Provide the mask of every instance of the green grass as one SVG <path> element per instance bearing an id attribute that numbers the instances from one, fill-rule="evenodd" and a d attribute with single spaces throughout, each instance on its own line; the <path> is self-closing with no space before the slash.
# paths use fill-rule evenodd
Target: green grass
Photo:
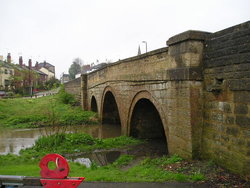
<path id="1" fill-rule="evenodd" d="M 19 128 L 32 128 L 44 126 L 63 125 L 70 125 L 93 124 L 97 123 L 96 113 L 88 111 L 84 111 L 78 106 L 73 106 L 70 104 L 66 104 L 62 102 L 68 102 L 61 99 L 65 97 L 61 95 L 63 94 L 58 94 L 54 96 L 48 96 L 34 99 L 26 98 L 4 99 L 0 99 L 0 126 L 4 127 Z"/>
<path id="2" fill-rule="evenodd" d="M 122 155 L 112 164 L 105 166 L 94 168 L 87 168 L 81 165 L 74 163 L 70 163 L 71 171 L 70 176 L 81 176 L 85 177 L 87 181 L 105 181 L 112 182 L 110 181 L 117 182 L 164 182 L 168 181 L 189 182 L 193 182 L 200 181 L 205 179 L 204 175 L 196 173 L 191 175 L 187 175 L 179 173 L 170 172 L 164 169 L 162 165 L 159 161 L 163 162 L 165 164 L 172 164 L 178 162 L 182 159 L 176 155 L 169 157 L 166 156 L 164 157 L 153 159 L 147 158 L 141 161 L 141 163 L 125 171 L 120 168 L 120 167 L 128 164 L 134 160 L 134 156 L 126 155 Z M 177 158 L 180 160 L 176 161 L 176 159 Z"/>
<path id="3" fill-rule="evenodd" d="M 85 166 L 78 163 L 69 162 L 70 168 L 70 172 L 69 177 L 85 177 L 87 181 L 96 181 L 119 182 L 164 182 L 168 181 L 189 182 L 193 182 L 205 180 L 205 176 L 199 173 L 195 173 L 190 175 L 186 175 L 181 173 L 176 173 L 165 170 L 159 162 L 161 161 L 168 165 L 171 160 L 174 163 L 173 157 L 176 159 L 176 155 L 169 157 L 164 157 L 153 159 L 147 158 L 143 160 L 137 165 L 132 167 L 127 170 L 122 170 L 121 166 L 122 167 L 127 165 L 135 159 L 135 157 L 130 155 L 121 155 L 115 162 L 106 166 L 102 166 L 100 167 L 95 164 L 90 167 L 92 168 L 86 168 Z M 40 170 L 38 166 L 39 160 L 31 159 L 28 161 L 20 163 L 20 161 L 16 160 L 12 160 L 12 162 L 3 163 L 4 157 L 0 158 L 0 163 L 3 162 L 0 166 L 0 174 L 11 175 L 34 176 L 39 176 Z"/>
<path id="4" fill-rule="evenodd" d="M 23 155 L 30 155 L 33 157 L 37 157 L 45 155 L 47 153 L 55 153 L 62 154 L 82 152 L 89 152 L 98 149 L 103 149 L 120 148 L 125 146 L 134 145 L 142 143 L 142 141 L 130 137 L 122 136 L 114 138 L 101 139 L 95 138 L 87 134 L 83 133 L 70 133 L 66 134 L 64 133 L 60 133 L 62 134 L 58 134 L 47 136 L 43 136 L 38 139 L 33 147 L 22 150 L 19 152 Z"/>
<path id="5" fill-rule="evenodd" d="M 75 153 L 83 151 L 92 151 L 96 149 L 109 149 L 113 148 L 126 147 L 130 145 L 142 144 L 142 141 L 132 138 L 123 136 L 115 138 L 99 139 L 94 138 L 89 135 L 82 133 L 70 133 L 68 134 L 59 134 L 46 137 L 42 137 L 38 139 L 33 147 L 21 151 L 19 156 L 11 154 L 0 156 L 0 174 L 3 175 L 39 176 L 40 170 L 38 164 L 42 157 L 49 153 L 57 153 L 61 154 L 68 153 Z M 132 163 L 137 157 L 130 155 L 121 155 L 116 161 L 111 164 L 104 166 L 98 166 L 94 161 L 89 169 L 82 165 L 78 164 L 80 163 L 69 162 L 70 168 L 70 172 L 69 176 L 74 177 L 85 177 L 87 181 L 132 182 L 163 182 L 167 181 L 190 182 L 200 181 L 205 179 L 204 175 L 198 172 L 194 172 L 193 174 L 185 174 L 178 172 L 167 171 L 165 167 L 170 164 L 179 163 L 184 160 L 177 155 L 160 157 L 161 158 L 145 158 L 138 163 Z M 129 166 L 131 168 L 123 168 Z"/>

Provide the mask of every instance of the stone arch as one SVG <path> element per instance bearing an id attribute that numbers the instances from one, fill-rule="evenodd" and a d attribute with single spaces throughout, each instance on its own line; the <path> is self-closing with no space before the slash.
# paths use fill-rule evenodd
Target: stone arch
<path id="1" fill-rule="evenodd" d="M 133 99 L 129 110 L 128 125 L 128 135 L 141 138 L 152 139 L 159 139 L 164 140 L 165 143 L 166 141 L 166 148 L 169 148 L 167 147 L 168 139 L 168 130 L 166 126 L 166 120 L 164 117 L 164 112 L 161 108 L 156 99 L 147 91 L 141 91 L 135 95 Z"/>
<path id="2" fill-rule="evenodd" d="M 91 99 L 91 109 L 90 107 L 91 111 L 96 112 L 98 113 L 98 109 L 97 102 L 95 96 L 92 96 Z"/>
<path id="3" fill-rule="evenodd" d="M 117 102 L 116 97 L 116 95 L 112 88 L 108 86 L 108 87 L 105 88 L 102 96 L 101 117 L 101 122 L 104 124 L 113 124 L 121 126 L 120 111 L 119 111 L 120 109 Z"/>

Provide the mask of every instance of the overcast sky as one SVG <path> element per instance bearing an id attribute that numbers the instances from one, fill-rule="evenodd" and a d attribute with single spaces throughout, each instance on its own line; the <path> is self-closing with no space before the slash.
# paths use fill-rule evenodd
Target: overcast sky
<path id="1" fill-rule="evenodd" d="M 8 52 L 10 52 L 15 63 L 18 63 L 18 57 L 22 54 L 25 64 L 31 58 L 33 63 L 37 61 L 41 62 L 45 60 L 56 66 L 56 73 L 57 79 L 63 72 L 67 73 L 73 59 L 79 57 L 83 60 L 86 65 L 96 61 L 103 62 L 107 59 L 114 61 L 137 55 L 138 47 L 140 44 L 142 53 L 145 53 L 145 44 L 141 41 L 147 41 L 149 51 L 166 46 L 166 41 L 172 36 L 187 30 L 199 30 L 211 32 L 215 32 L 250 20 L 250 0 L 132 0 L 0 0 L 0 55 L 6 57 Z"/>

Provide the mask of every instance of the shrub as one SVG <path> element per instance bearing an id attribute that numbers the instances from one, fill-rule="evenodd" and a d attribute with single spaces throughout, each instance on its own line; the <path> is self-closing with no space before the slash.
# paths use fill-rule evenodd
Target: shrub
<path id="1" fill-rule="evenodd" d="M 59 101 L 63 103 L 64 104 L 76 105 L 77 103 L 77 99 L 76 101 L 75 96 L 66 92 L 65 91 L 64 87 L 63 85 L 60 89 L 58 97 Z"/>

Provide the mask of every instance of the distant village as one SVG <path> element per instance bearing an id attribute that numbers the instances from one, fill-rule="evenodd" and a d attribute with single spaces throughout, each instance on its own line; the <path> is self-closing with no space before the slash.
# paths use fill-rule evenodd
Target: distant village
<path id="1" fill-rule="evenodd" d="M 89 73 L 102 68 L 106 66 L 107 66 L 108 63 L 111 63 L 111 61 L 107 61 L 103 63 L 100 63 L 97 61 L 98 64 L 96 66 L 93 62 L 91 65 L 89 64 L 81 66 L 81 68 L 80 72 L 75 75 L 75 78 L 78 78 L 82 75 L 80 74 L 84 74 Z M 67 82 L 71 80 L 70 75 L 68 74 L 64 74 L 64 73 L 60 76 L 60 80 L 62 84 Z"/>
<path id="2" fill-rule="evenodd" d="M 55 74 L 55 66 L 50 63 L 45 61 L 41 62 L 37 62 L 37 60 L 34 64 L 30 58 L 27 63 L 23 62 L 22 56 L 19 57 L 18 64 L 13 63 L 10 52 L 6 58 L 0 55 L 0 97 L 11 95 L 31 96 L 40 91 L 51 89 L 55 84 L 58 86 L 71 80 L 70 75 L 63 73 L 60 77 L 60 81 L 56 79 Z M 91 65 L 81 65 L 79 72 L 75 76 L 75 78 L 79 78 L 81 74 L 85 74 L 99 69 L 106 66 L 110 62 L 102 63 L 96 62 L 99 63 L 95 66 L 93 62 Z"/>
<path id="3" fill-rule="evenodd" d="M 36 62 L 33 67 L 31 58 L 28 60 L 27 65 L 23 62 L 22 56 L 19 57 L 19 63 L 17 64 L 12 63 L 11 55 L 9 52 L 5 61 L 3 57 L 4 56 L 0 56 L 0 96 L 4 96 L 8 94 L 31 95 L 40 90 L 46 90 L 48 86 L 49 82 L 56 82 L 55 73 L 55 66 L 45 61 L 43 62 Z"/>

